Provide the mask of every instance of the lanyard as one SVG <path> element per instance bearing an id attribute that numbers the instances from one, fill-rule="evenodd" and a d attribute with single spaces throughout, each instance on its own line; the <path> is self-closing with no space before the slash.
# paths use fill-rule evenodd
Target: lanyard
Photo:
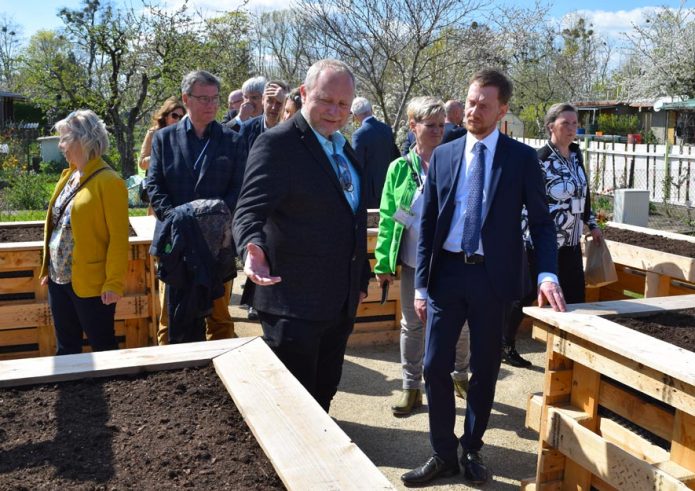
<path id="1" fill-rule="evenodd" d="M 423 187 L 424 182 L 420 173 L 415 168 L 413 163 L 410 157 L 410 151 L 405 158 L 408 164 L 409 168 L 411 172 L 411 177 L 415 182 L 417 184 L 417 188 L 420 189 Z"/>
<path id="2" fill-rule="evenodd" d="M 210 138 L 208 138 L 201 152 L 196 160 L 193 165 L 193 168 L 196 169 L 198 168 L 198 164 L 201 159 L 205 154 L 207 147 L 210 141 Z"/>
<path id="3" fill-rule="evenodd" d="M 547 144 L 553 154 L 559 161 L 563 163 L 568 170 L 569 174 L 576 182 L 578 186 L 577 193 L 580 197 L 584 197 L 584 188 L 587 183 L 581 178 L 579 170 L 579 165 L 576 158 L 571 162 L 558 152 L 552 144 L 548 143 Z"/>

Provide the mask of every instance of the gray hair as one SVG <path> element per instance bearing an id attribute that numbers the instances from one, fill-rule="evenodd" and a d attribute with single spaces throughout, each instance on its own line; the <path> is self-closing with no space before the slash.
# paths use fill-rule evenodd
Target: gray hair
<path id="1" fill-rule="evenodd" d="M 203 70 L 195 70 L 197 71 L 192 71 L 185 75 L 182 81 L 181 86 L 182 95 L 183 94 L 191 95 L 194 83 L 197 83 L 201 85 L 214 86 L 219 90 L 221 86 L 220 81 L 215 75 Z"/>
<path id="2" fill-rule="evenodd" d="M 355 115 L 360 115 L 370 113 L 372 112 L 372 107 L 370 101 L 363 97 L 357 97 L 352 101 L 351 112 Z"/>
<path id="3" fill-rule="evenodd" d="M 544 120 L 544 125 L 547 133 L 549 137 L 550 135 L 549 125 L 555 122 L 562 112 L 572 112 L 578 115 L 578 110 L 574 105 L 567 103 L 556 103 L 551 106 L 546 113 Z"/>
<path id="4" fill-rule="evenodd" d="M 314 63 L 308 70 L 305 78 L 304 85 L 306 90 L 309 91 L 313 88 L 321 72 L 328 69 L 341 73 L 347 73 L 350 77 L 354 87 L 355 83 L 355 77 L 348 65 L 340 60 L 332 59 L 323 59 Z"/>
<path id="5" fill-rule="evenodd" d="M 249 79 L 244 82 L 241 89 L 243 94 L 256 93 L 263 94 L 267 81 L 265 77 L 261 76 L 257 76 Z"/>
<path id="6" fill-rule="evenodd" d="M 408 118 L 418 122 L 422 121 L 431 117 L 440 115 L 445 116 L 445 107 L 443 101 L 431 96 L 419 96 L 411 99 L 408 104 L 407 111 Z"/>
<path id="7" fill-rule="evenodd" d="M 108 134 L 104 122 L 92 110 L 80 109 L 72 112 L 64 119 L 57 122 L 54 127 L 55 131 L 67 135 L 68 139 L 73 142 L 78 142 L 90 160 L 96 157 L 103 155 L 108 150 L 109 144 Z"/>

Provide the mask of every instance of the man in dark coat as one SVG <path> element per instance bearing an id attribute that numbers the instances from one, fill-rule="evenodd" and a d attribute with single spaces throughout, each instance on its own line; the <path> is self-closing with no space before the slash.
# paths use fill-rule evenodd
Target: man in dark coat
<path id="1" fill-rule="evenodd" d="M 370 209 L 374 208 L 378 209 L 380 205 L 381 195 L 389 163 L 399 156 L 398 150 L 395 144 L 392 129 L 388 126 L 374 117 L 370 103 L 365 97 L 358 97 L 353 100 L 351 110 L 354 120 L 361 126 L 352 134 L 352 142 L 354 150 L 364 169 L 366 192 L 366 206 Z"/>
<path id="2" fill-rule="evenodd" d="M 180 122 L 157 131 L 154 136 L 147 185 L 150 202 L 157 218 L 153 242 L 157 243 L 164 222 L 176 207 L 200 199 L 222 199 L 233 213 L 240 192 L 247 149 L 239 135 L 217 123 L 215 117 L 220 101 L 220 81 L 213 75 L 204 71 L 194 71 L 185 76 L 182 83 L 182 100 L 188 111 L 188 117 Z M 229 298 L 226 293 L 213 302 L 212 322 L 208 326 L 208 339 L 217 339 L 234 335 L 234 326 L 228 311 Z M 190 325 L 181 326 L 169 325 L 168 342 L 184 342 L 204 340 L 206 335 L 205 318 L 196 316 Z M 170 314 L 179 307 L 179 300 L 183 298 L 185 292 L 167 285 L 167 293 L 170 323 L 174 316 Z M 167 333 L 161 332 L 157 334 L 162 344 L 167 341 Z M 231 281 L 225 285 L 225 292 L 230 292 Z"/>
<path id="3" fill-rule="evenodd" d="M 244 182 L 234 219 L 234 236 L 238 249 L 244 260 L 244 271 L 255 286 L 252 303 L 258 311 L 266 342 L 289 369 L 327 412 L 340 380 L 346 344 L 352 330 L 358 304 L 367 294 L 369 267 L 366 250 L 366 212 L 362 169 L 351 147 L 339 131 L 347 122 L 355 87 L 353 74 L 345 63 L 335 60 L 322 60 L 312 65 L 301 88 L 303 108 L 289 120 L 263 133 L 258 137 L 248 158 Z"/>

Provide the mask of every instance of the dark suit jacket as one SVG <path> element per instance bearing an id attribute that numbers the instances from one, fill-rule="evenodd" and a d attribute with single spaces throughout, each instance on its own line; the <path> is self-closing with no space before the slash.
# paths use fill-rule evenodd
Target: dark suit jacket
<path id="1" fill-rule="evenodd" d="M 234 132 L 213 121 L 210 128 L 210 140 L 203 159 L 200 164 L 200 171 L 197 180 L 193 168 L 194 159 L 189 146 L 184 121 L 155 132 L 147 180 L 147 188 L 151 204 L 158 219 L 155 229 L 155 241 L 158 237 L 162 227 L 162 222 L 173 208 L 197 199 L 213 198 L 222 199 L 233 214 L 241 187 L 247 153 L 245 142 Z"/>
<path id="2" fill-rule="evenodd" d="M 525 286 L 522 271 L 522 240 L 520 232 L 520 216 L 523 204 L 527 207 L 532 238 L 538 249 L 538 271 L 557 273 L 557 253 L 554 224 L 549 214 L 545 189 L 535 150 L 500 133 L 493 162 L 488 204 L 483 213 L 483 224 L 481 234 L 485 259 L 484 264 L 494 289 L 499 297 L 508 300 L 519 299 L 524 294 Z M 439 256 L 451 226 L 455 205 L 456 184 L 463 165 L 466 136 L 435 148 L 430 164 L 424 192 L 424 206 L 419 241 L 415 288 L 426 288 L 437 269 Z"/>
<path id="3" fill-rule="evenodd" d="M 239 133 L 246 142 L 246 147 L 250 150 L 257 137 L 264 132 L 264 116 L 262 113 L 261 115 L 250 119 L 244 122 L 239 129 Z"/>
<path id="4" fill-rule="evenodd" d="M 400 155 L 395 144 L 391 127 L 373 117 L 364 122 L 352 135 L 352 142 L 356 155 L 364 170 L 364 187 L 366 187 L 366 202 L 367 208 L 380 208 L 381 194 L 389 164 Z"/>
<path id="5" fill-rule="evenodd" d="M 249 154 L 243 186 L 234 219 L 234 237 L 241 257 L 245 257 L 246 244 L 253 243 L 265 250 L 272 274 L 282 277 L 281 283 L 270 286 L 255 286 L 252 305 L 260 311 L 277 315 L 319 321 L 335 319 L 346 306 L 349 316 L 355 316 L 360 291 L 366 292 L 369 279 L 369 266 L 366 250 L 366 209 L 364 205 L 364 186 L 358 210 L 355 214 L 347 201 L 331 164 L 312 130 L 299 111 L 293 118 L 261 134 Z M 356 156 L 347 143 L 345 151 L 363 180 Z"/>
<path id="6" fill-rule="evenodd" d="M 467 132 L 466 128 L 457 126 L 452 123 L 445 123 L 445 130 L 443 136 L 442 143 L 447 143 L 455 140 L 464 136 Z M 451 126 L 447 129 L 447 125 Z"/>

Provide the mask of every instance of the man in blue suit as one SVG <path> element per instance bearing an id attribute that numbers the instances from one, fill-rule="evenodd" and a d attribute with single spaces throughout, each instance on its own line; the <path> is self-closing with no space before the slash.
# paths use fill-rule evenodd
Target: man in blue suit
<path id="1" fill-rule="evenodd" d="M 351 109 L 354 120 L 361 126 L 352 134 L 352 145 L 364 170 L 366 191 L 366 208 L 379 208 L 380 204 L 382 191 L 389 164 L 400 155 L 395 144 L 391 127 L 376 119 L 373 114 L 370 102 L 365 97 L 356 97 L 353 101 Z"/>
<path id="2" fill-rule="evenodd" d="M 247 153 L 245 142 L 238 134 L 216 122 L 215 118 L 220 101 L 220 81 L 213 75 L 203 70 L 187 73 L 182 82 L 182 100 L 188 111 L 188 117 L 180 122 L 157 131 L 154 136 L 147 185 L 150 202 L 157 218 L 153 242 L 156 243 L 162 230 L 163 223 L 177 206 L 199 199 L 222 199 L 233 214 L 240 192 Z M 207 339 L 218 339 L 234 335 L 234 325 L 228 311 L 229 295 L 232 286 L 230 280 L 225 286 L 225 294 L 213 302 L 213 310 L 207 325 Z M 174 315 L 169 314 L 168 342 L 200 341 L 206 338 L 205 318 L 197 317 L 192 325 L 171 325 Z M 184 307 L 179 304 L 185 293 L 167 285 L 168 312 Z M 167 333 L 159 332 L 160 344 L 164 344 Z"/>
<path id="3" fill-rule="evenodd" d="M 492 408 L 501 358 L 503 319 L 506 305 L 524 294 L 522 251 L 519 217 L 524 204 L 527 208 L 533 241 L 538 251 L 539 305 L 548 301 L 555 310 L 565 311 L 565 304 L 556 276 L 557 255 L 554 225 L 548 213 L 545 191 L 535 150 L 498 132 L 497 124 L 507 112 L 513 86 L 503 74 L 494 70 L 482 70 L 472 77 L 465 105 L 465 120 L 468 132 L 464 137 L 438 147 L 433 153 L 424 189 L 423 210 L 417 260 L 415 310 L 427 324 L 424 372 L 429 409 L 430 439 L 435 454 L 425 464 L 403 475 L 402 480 L 406 486 L 424 485 L 434 479 L 459 473 L 458 444 L 464 449 L 461 459 L 466 479 L 473 484 L 483 484 L 490 474 L 479 453 Z M 451 375 L 454 364 L 456 340 L 465 321 L 470 325 L 471 374 L 463 436 L 459 440 L 455 433 L 455 404 Z"/>

